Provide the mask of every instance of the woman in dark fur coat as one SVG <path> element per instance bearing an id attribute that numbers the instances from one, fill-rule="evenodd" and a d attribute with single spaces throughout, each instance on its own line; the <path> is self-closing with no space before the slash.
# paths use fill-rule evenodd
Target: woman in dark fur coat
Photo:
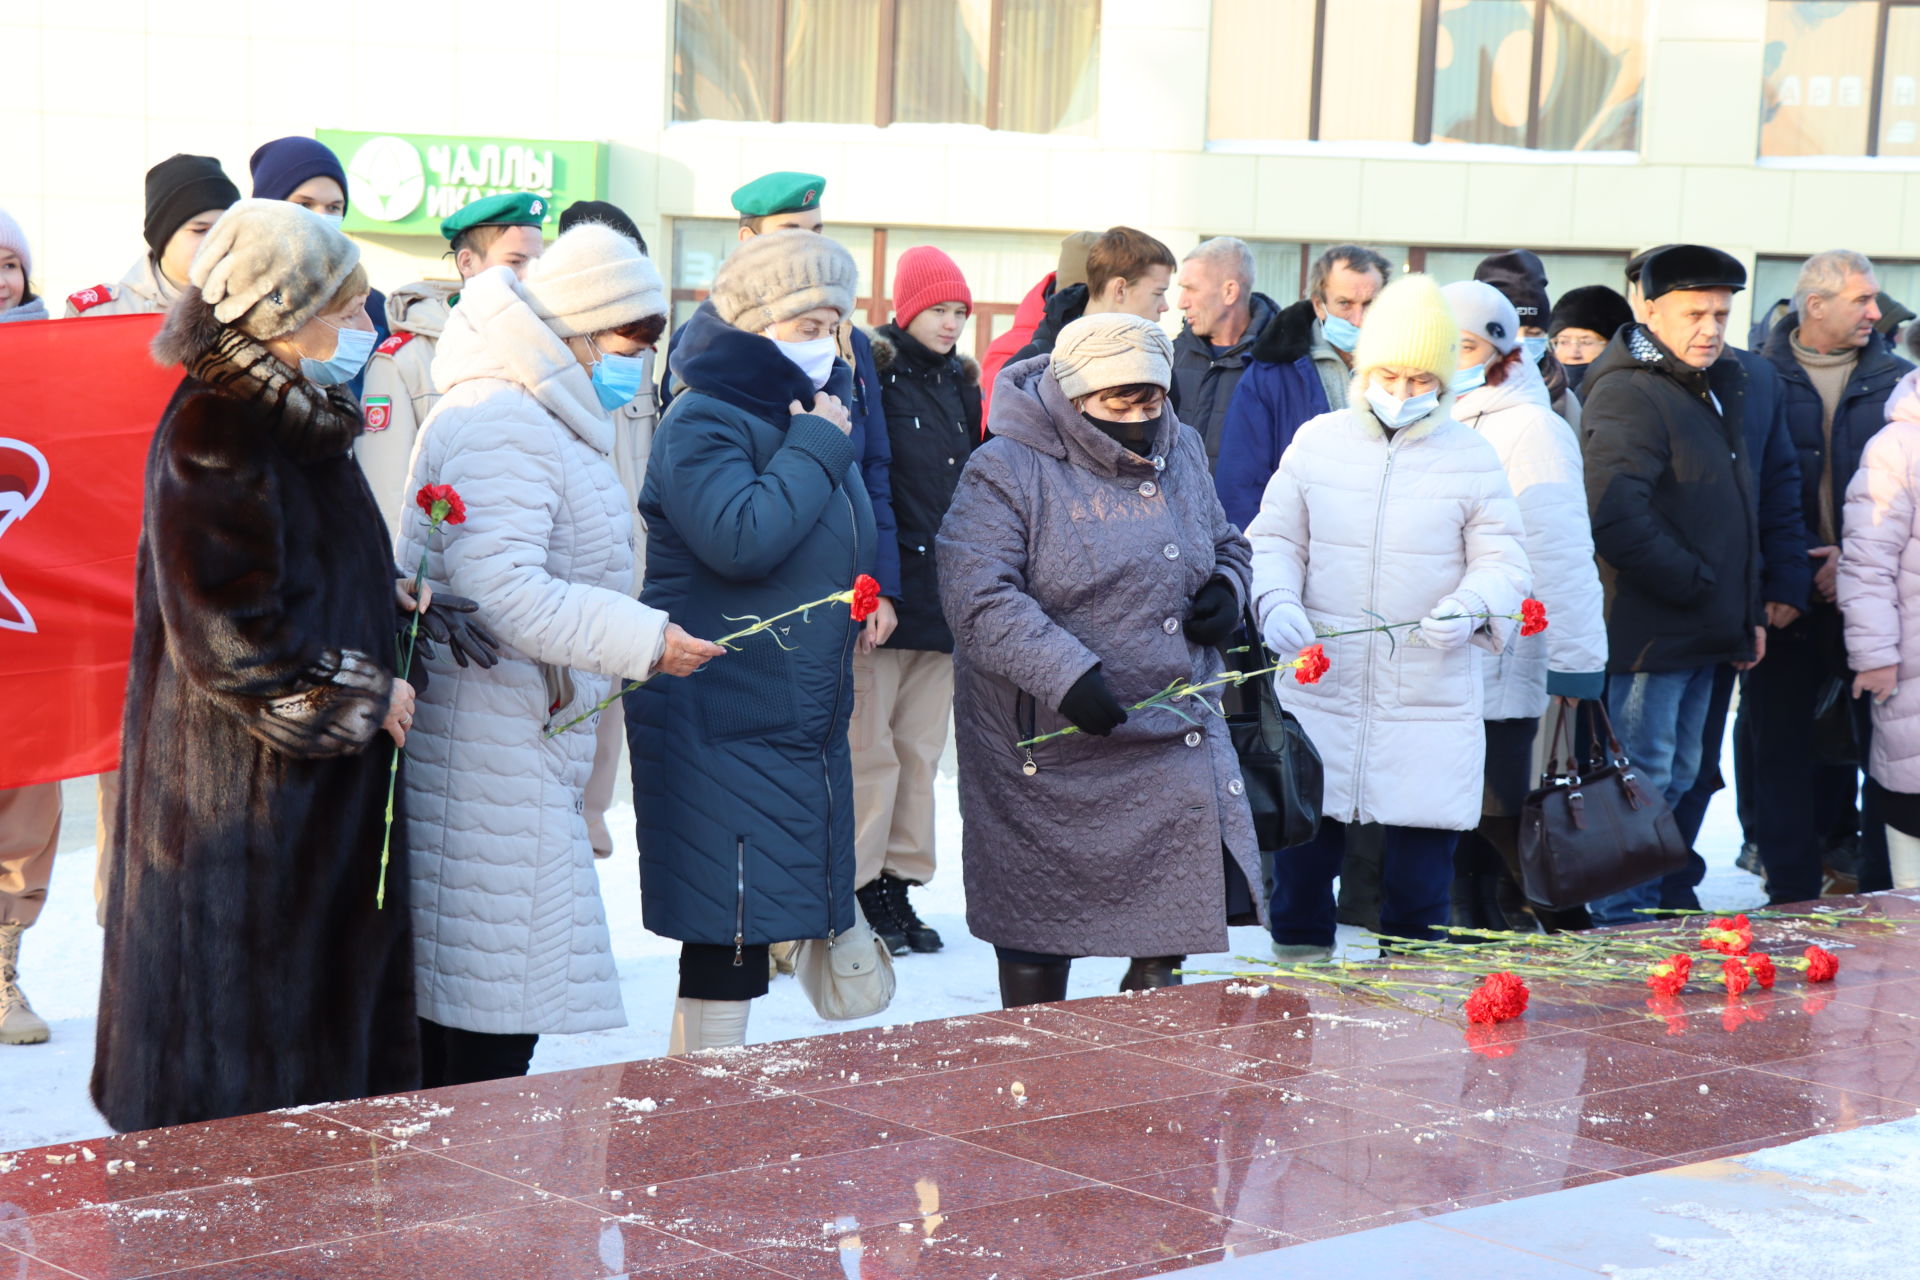
<path id="1" fill-rule="evenodd" d="M 287 202 L 240 201 L 213 226 L 153 348 L 157 359 L 187 371 L 152 441 L 137 564 L 136 626 L 123 724 L 123 790 L 117 814 L 92 1097 L 112 1126 L 124 1131 L 408 1089 L 419 1079 L 403 817 L 397 814 L 384 910 L 375 906 L 391 749 L 410 725 L 414 691 L 396 676 L 396 575 L 386 528 L 350 451 L 361 418 L 342 388 L 372 349 L 358 248 L 315 215 Z"/>

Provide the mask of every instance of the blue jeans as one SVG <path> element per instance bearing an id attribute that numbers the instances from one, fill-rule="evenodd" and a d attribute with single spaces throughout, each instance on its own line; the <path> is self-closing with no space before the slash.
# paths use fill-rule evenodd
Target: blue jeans
<path id="1" fill-rule="evenodd" d="M 1460 832 L 1388 826 L 1380 829 L 1382 836 L 1380 875 L 1380 932 L 1388 935 L 1431 940 L 1439 936 L 1432 927 L 1447 923 L 1453 854 Z M 1274 884 L 1271 902 L 1271 931 L 1277 944 L 1332 946 L 1337 925 L 1332 881 L 1339 874 L 1349 826 L 1326 819 L 1312 841 L 1274 853 Z"/>
<path id="2" fill-rule="evenodd" d="M 1701 765 L 1704 729 L 1712 698 L 1715 667 L 1705 666 L 1681 671 L 1610 676 L 1606 703 L 1613 727 L 1632 765 L 1649 787 L 1675 808 L 1692 787 Z M 1636 910 L 1660 907 L 1661 880 L 1656 879 L 1588 905 L 1595 924 L 1618 924 L 1644 919 Z"/>

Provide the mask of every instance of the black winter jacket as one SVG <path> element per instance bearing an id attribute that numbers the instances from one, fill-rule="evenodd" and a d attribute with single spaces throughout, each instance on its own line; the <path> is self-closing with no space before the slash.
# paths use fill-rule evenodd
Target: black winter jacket
<path id="1" fill-rule="evenodd" d="M 1199 432 L 1205 445 L 1210 471 L 1217 471 L 1228 408 L 1254 345 L 1279 316 L 1279 308 L 1265 295 L 1256 293 L 1251 296 L 1250 324 L 1238 343 L 1216 355 L 1211 344 L 1184 326 L 1174 342 L 1171 400 L 1181 420 Z"/>
<path id="2" fill-rule="evenodd" d="M 892 490 L 901 568 L 901 594 L 897 601 L 898 625 L 886 647 L 952 653 L 954 640 L 943 615 L 936 571 L 934 539 L 949 508 L 961 473 L 981 432 L 981 393 L 978 363 L 955 354 L 940 356 L 892 323 L 873 330 L 872 345 L 892 451 Z"/>
<path id="3" fill-rule="evenodd" d="M 1086 284 L 1076 284 L 1063 289 L 1058 289 L 1046 300 L 1044 316 L 1036 328 L 1030 342 L 1005 363 L 1009 365 L 1021 362 L 1041 354 L 1050 354 L 1059 331 L 1068 324 L 1084 315 L 1090 294 Z"/>
<path id="4" fill-rule="evenodd" d="M 1797 313 L 1790 312 L 1775 325 L 1762 351 L 1779 376 L 1783 391 L 1787 429 L 1799 460 L 1803 514 L 1809 538 L 1821 538 L 1819 487 L 1830 446 L 1832 509 L 1836 522 L 1844 509 L 1846 488 L 1858 466 L 1865 443 L 1885 425 L 1885 405 L 1895 385 L 1913 366 L 1893 353 L 1884 337 L 1875 331 L 1858 359 L 1835 412 L 1829 444 L 1822 431 L 1823 406 L 1818 391 L 1794 355 L 1791 338 L 1800 323 Z"/>
<path id="5" fill-rule="evenodd" d="M 1611 673 L 1677 671 L 1753 658 L 1753 629 L 1761 620 L 1759 541 L 1753 479 L 1743 432 L 1748 378 L 1739 360 L 1725 355 L 1705 372 L 1682 363 L 1641 324 L 1622 327 L 1584 380 L 1587 431 L 1586 479 L 1595 545 L 1606 595 Z"/>

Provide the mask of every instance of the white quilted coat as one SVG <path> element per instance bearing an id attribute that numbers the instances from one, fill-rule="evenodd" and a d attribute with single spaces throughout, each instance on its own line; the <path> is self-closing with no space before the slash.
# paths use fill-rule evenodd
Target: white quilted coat
<path id="1" fill-rule="evenodd" d="M 1531 583 L 1520 513 L 1493 447 L 1449 417 L 1450 396 L 1427 417 L 1387 438 L 1357 384 L 1349 408 L 1310 419 L 1287 448 L 1246 533 L 1253 547 L 1253 591 L 1262 628 L 1278 603 L 1300 602 L 1318 633 L 1421 619 L 1449 594 L 1471 593 L 1493 614 L 1517 614 Z M 1277 684 L 1280 700 L 1300 721 L 1324 760 L 1324 815 L 1331 820 L 1447 830 L 1471 830 L 1481 819 L 1484 747 L 1481 649 L 1498 654 L 1519 624 L 1498 618 L 1475 631 L 1472 645 L 1448 651 L 1426 646 L 1407 630 L 1323 639 L 1331 668 L 1318 684 L 1302 686 L 1283 672 Z"/>
<path id="2" fill-rule="evenodd" d="M 1549 693 L 1597 699 L 1602 693 L 1607 657 L 1603 593 L 1594 556 L 1581 453 L 1575 430 L 1551 409 L 1550 395 L 1533 362 L 1523 360 L 1509 367 L 1508 378 L 1499 386 L 1482 386 L 1456 399 L 1452 415 L 1492 445 L 1518 503 L 1525 528 L 1525 547 L 1533 572 L 1533 593 L 1546 607 L 1549 629 L 1532 637 L 1514 637 L 1503 651 L 1483 661 L 1484 717 L 1491 720 L 1540 717 L 1547 709 Z"/>
<path id="3" fill-rule="evenodd" d="M 572 1033 L 623 1026 L 625 1017 L 582 806 L 595 748 L 595 720 L 548 739 L 547 731 L 599 701 L 619 678 L 649 675 L 663 646 L 666 615 L 632 599 L 634 507 L 609 457 L 615 431 L 583 368 L 523 300 L 511 271 L 499 267 L 469 281 L 442 337 L 432 371 L 442 394 L 416 443 L 407 494 L 427 484 L 451 484 L 466 502 L 467 522 L 430 534 L 424 513 L 408 502 L 398 555 L 410 570 L 426 548 L 429 582 L 478 601 L 478 615 L 505 645 L 500 664 L 485 672 L 436 654 L 408 741 L 407 777 L 418 1013 L 443 1025 L 488 1033 Z"/>
<path id="4" fill-rule="evenodd" d="M 1843 612 L 1849 665 L 1854 672 L 1897 666 L 1897 690 L 1891 700 L 1872 706 L 1873 725 L 1868 772 L 1883 788 L 1900 793 L 1920 793 L 1920 370 L 1905 376 L 1887 404 L 1888 425 L 1870 439 L 1847 489 L 1843 521 L 1843 545 L 1837 580 L 1838 602 Z"/>

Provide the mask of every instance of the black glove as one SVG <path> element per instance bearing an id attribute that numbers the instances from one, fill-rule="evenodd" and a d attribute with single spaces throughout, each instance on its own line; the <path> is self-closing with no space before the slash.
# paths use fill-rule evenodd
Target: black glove
<path id="1" fill-rule="evenodd" d="M 421 619 L 422 638 L 447 647 L 450 655 L 460 667 L 466 668 L 470 663 L 489 670 L 498 663 L 499 641 L 473 616 L 478 604 L 470 598 L 435 592 Z"/>
<path id="2" fill-rule="evenodd" d="M 1115 728 L 1127 721 L 1128 713 L 1114 698 L 1106 686 L 1100 667 L 1097 663 L 1080 677 L 1063 697 L 1058 709 L 1075 727 L 1087 734 L 1104 737 L 1110 735 Z"/>
<path id="3" fill-rule="evenodd" d="M 1184 627 L 1185 636 L 1195 644 L 1216 648 L 1233 634 L 1241 622 L 1240 606 L 1232 584 L 1225 577 L 1217 575 L 1207 581 L 1193 598 L 1191 610 Z"/>

